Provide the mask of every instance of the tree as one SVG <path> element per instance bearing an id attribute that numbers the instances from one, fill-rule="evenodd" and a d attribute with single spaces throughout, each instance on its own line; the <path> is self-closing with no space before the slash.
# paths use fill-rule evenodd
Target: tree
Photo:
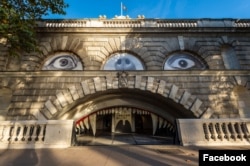
<path id="1" fill-rule="evenodd" d="M 50 13 L 55 14 L 65 14 L 65 8 L 69 6 L 63 0 L 1 0 L 0 3 L 0 44 L 8 48 L 10 55 L 17 55 L 17 53 L 23 51 L 27 52 L 38 51 L 37 43 L 36 38 L 36 21 L 42 18 L 42 16 L 47 15 Z"/>

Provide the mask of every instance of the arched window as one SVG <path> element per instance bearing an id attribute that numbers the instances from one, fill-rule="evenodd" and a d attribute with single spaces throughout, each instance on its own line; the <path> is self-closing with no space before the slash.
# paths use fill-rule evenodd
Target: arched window
<path id="1" fill-rule="evenodd" d="M 81 62 L 77 56 L 71 53 L 59 53 L 54 56 L 53 56 L 46 60 L 42 68 L 42 70 L 83 70 L 83 67 Z"/>
<path id="2" fill-rule="evenodd" d="M 144 70 L 144 68 L 140 60 L 134 56 L 130 54 L 126 53 L 120 53 L 112 56 L 107 60 L 103 66 L 103 70 Z"/>
<path id="3" fill-rule="evenodd" d="M 164 66 L 164 70 L 180 70 L 197 69 L 204 69 L 206 68 L 204 64 L 197 58 L 188 53 L 178 52 L 180 53 L 175 53 L 171 55 L 167 58 L 165 63 Z"/>

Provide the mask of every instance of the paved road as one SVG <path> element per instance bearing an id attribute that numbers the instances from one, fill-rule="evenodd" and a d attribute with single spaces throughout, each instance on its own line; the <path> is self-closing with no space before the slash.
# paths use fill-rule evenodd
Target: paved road
<path id="1" fill-rule="evenodd" d="M 92 136 L 77 136 L 78 145 L 163 145 L 172 145 L 174 142 L 173 137 L 164 137 L 154 136 L 135 134 L 129 134 L 131 133 L 125 134 L 121 134 L 115 133 L 117 134 L 108 134 L 94 137 Z"/>
<path id="2" fill-rule="evenodd" d="M 166 166 L 170 165 L 173 166 L 198 165 L 198 149 L 237 149 L 250 150 L 250 146 L 238 147 L 194 147 L 185 147 L 173 145 L 106 145 L 96 145 L 94 146 L 80 146 L 63 149 L 39 149 L 13 150 L 0 150 L 0 166 Z"/>
<path id="3" fill-rule="evenodd" d="M 116 135 L 114 136 L 105 136 L 93 138 L 94 137 L 89 137 L 81 138 L 82 146 L 75 146 L 63 149 L 18 149 L 0 150 L 0 166 L 169 166 L 169 165 L 173 166 L 198 165 L 198 153 L 199 149 L 246 149 L 250 150 L 250 146 L 238 147 L 185 147 L 177 145 L 167 145 L 168 141 L 172 141 L 166 138 L 152 137 L 144 137 L 136 135 Z"/>
<path id="4" fill-rule="evenodd" d="M 89 146 L 73 147 L 65 149 L 39 149 L 17 150 L 1 150 L 0 155 L 0 165 L 3 166 L 147 166 L 154 165 L 152 166 L 183 165 L 197 165 L 198 161 L 198 157 L 197 150 L 187 149 L 182 147 L 174 146 L 161 146 L 153 145 L 155 146 L 129 145 L 117 145 L 115 146 Z"/>

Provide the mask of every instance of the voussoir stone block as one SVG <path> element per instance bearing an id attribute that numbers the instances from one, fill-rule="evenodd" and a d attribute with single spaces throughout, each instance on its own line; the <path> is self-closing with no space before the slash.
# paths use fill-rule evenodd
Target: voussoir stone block
<path id="1" fill-rule="evenodd" d="M 66 100 L 69 104 L 73 102 L 73 99 L 70 92 L 68 90 L 64 90 L 66 91 L 63 91 L 64 96 Z"/>
<path id="2" fill-rule="evenodd" d="M 175 97 L 179 89 L 176 85 L 172 85 L 172 87 L 170 91 L 169 97 L 174 100 L 175 100 Z"/>
<path id="3" fill-rule="evenodd" d="M 84 94 L 86 95 L 90 94 L 90 90 L 87 82 L 86 80 L 82 82 L 81 83 L 83 90 Z"/>
<path id="4" fill-rule="evenodd" d="M 102 89 L 102 85 L 100 77 L 96 77 L 92 80 L 94 80 L 95 90 L 97 91 L 101 91 Z"/>
<path id="5" fill-rule="evenodd" d="M 84 94 L 83 89 L 81 83 L 75 85 L 77 93 L 79 95 L 79 99 L 80 98 L 84 97 Z"/>
<path id="6" fill-rule="evenodd" d="M 197 112 L 202 104 L 202 101 L 198 99 L 197 98 L 190 109 L 192 112 Z"/>
<path id="7" fill-rule="evenodd" d="M 160 80 L 160 82 L 158 86 L 157 93 L 163 95 L 164 94 L 165 86 L 166 86 L 166 82 L 164 80 Z"/>
<path id="8" fill-rule="evenodd" d="M 70 92 L 73 99 L 74 100 L 80 99 L 79 98 L 79 93 L 78 95 L 77 90 L 75 86 L 71 86 L 70 88 L 69 86 L 69 92 Z"/>
<path id="9" fill-rule="evenodd" d="M 56 96 L 62 107 L 65 107 L 68 103 L 65 97 L 62 92 L 60 92 L 56 94 Z"/>
<path id="10" fill-rule="evenodd" d="M 50 112 L 47 108 L 43 108 L 41 111 L 42 114 L 48 119 L 52 118 L 52 114 Z"/>
<path id="11" fill-rule="evenodd" d="M 142 78 L 141 76 L 136 76 L 135 81 L 135 88 L 140 89 L 140 86 Z"/>
<path id="12" fill-rule="evenodd" d="M 45 102 L 45 106 L 47 109 L 52 115 L 56 113 L 57 111 L 57 109 L 56 108 L 50 100 L 49 100 Z"/>
<path id="13" fill-rule="evenodd" d="M 88 83 L 89 89 L 91 94 L 94 94 L 96 92 L 95 85 L 93 80 L 88 80 L 91 82 Z"/>
<path id="14" fill-rule="evenodd" d="M 211 118 L 212 114 L 213 116 L 214 110 L 210 109 L 212 108 L 207 108 L 207 109 L 203 115 L 202 114 L 201 118 L 206 119 L 207 119 Z"/>
<path id="15" fill-rule="evenodd" d="M 182 96 L 180 102 L 180 104 L 185 105 L 186 104 L 188 100 L 191 95 L 189 92 L 185 91 Z"/>
<path id="16" fill-rule="evenodd" d="M 112 89 L 112 87 L 113 77 L 111 76 L 106 76 L 107 88 L 108 89 Z"/>
<path id="17" fill-rule="evenodd" d="M 152 77 L 148 77 L 147 80 L 147 85 L 146 89 L 150 91 L 154 90 L 153 89 L 154 83 L 154 78 Z"/>

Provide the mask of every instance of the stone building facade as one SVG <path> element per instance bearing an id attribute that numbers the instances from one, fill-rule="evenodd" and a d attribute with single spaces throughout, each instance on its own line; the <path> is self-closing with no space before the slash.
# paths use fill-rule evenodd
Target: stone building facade
<path id="1" fill-rule="evenodd" d="M 90 130 L 93 135 L 100 130 L 115 132 L 129 132 L 158 134 L 176 132 L 176 119 L 217 119 L 228 118 L 237 119 L 250 117 L 250 82 L 250 20 L 220 19 L 171 20 L 138 18 L 138 19 L 123 18 L 111 19 L 101 18 L 97 19 L 69 20 L 43 20 L 38 23 L 38 40 L 42 53 L 20 53 L 20 57 L 15 58 L 9 57 L 6 48 L 0 47 L 0 114 L 1 120 L 75 120 L 76 131 Z"/>

